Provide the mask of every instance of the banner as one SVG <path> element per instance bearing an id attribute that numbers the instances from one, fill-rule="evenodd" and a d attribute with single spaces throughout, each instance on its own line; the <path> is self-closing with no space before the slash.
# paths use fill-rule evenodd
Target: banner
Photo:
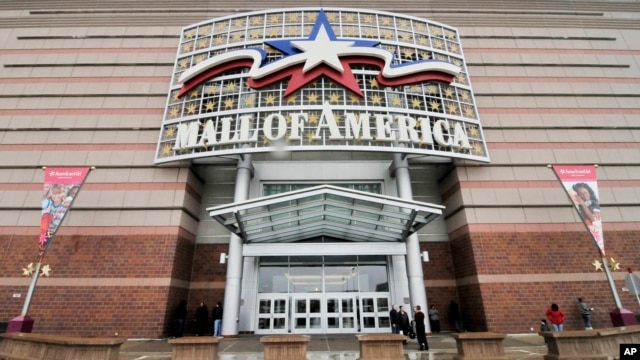
<path id="1" fill-rule="evenodd" d="M 42 206 L 40 226 L 39 249 L 40 263 L 44 255 L 64 218 L 68 213 L 91 168 L 45 168 L 44 182 L 42 196 Z"/>
<path id="2" fill-rule="evenodd" d="M 552 166 L 556 175 L 561 182 L 566 192 L 599 249 L 604 258 L 605 255 L 600 206 L 598 198 L 598 192 L 596 172 L 596 166 Z"/>

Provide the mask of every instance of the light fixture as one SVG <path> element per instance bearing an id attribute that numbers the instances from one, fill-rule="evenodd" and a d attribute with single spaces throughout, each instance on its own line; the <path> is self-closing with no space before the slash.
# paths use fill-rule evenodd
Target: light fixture
<path id="1" fill-rule="evenodd" d="M 220 253 L 220 261 L 219 259 L 220 264 L 225 264 L 228 257 L 229 256 L 225 253 Z"/>
<path id="2" fill-rule="evenodd" d="M 428 251 L 423 251 L 421 255 L 423 262 L 429 262 L 429 255 Z"/>

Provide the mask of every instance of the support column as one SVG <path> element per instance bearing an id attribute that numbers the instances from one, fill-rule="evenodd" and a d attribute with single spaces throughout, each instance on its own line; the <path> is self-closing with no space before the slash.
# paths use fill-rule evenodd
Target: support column
<path id="1" fill-rule="evenodd" d="M 425 328 L 427 332 L 431 331 L 428 319 L 428 308 L 422 266 L 421 254 L 418 235 L 415 233 L 407 237 L 405 242 L 407 250 L 406 260 L 409 285 L 409 291 L 412 308 L 417 305 L 421 306 L 422 311 L 425 315 Z M 392 164 L 390 168 L 391 176 L 396 178 L 397 188 L 399 198 L 409 200 L 413 200 L 408 162 L 403 154 L 397 153 L 394 155 Z"/>
<path id="2" fill-rule="evenodd" d="M 242 250 L 243 244 L 241 238 L 234 234 L 231 234 L 229 242 L 229 249 L 227 261 L 227 266 L 222 325 L 221 332 L 222 336 L 234 337 L 238 335 L 239 315 L 240 308 L 243 262 Z M 234 202 L 248 200 L 250 183 L 254 170 L 251 161 L 251 155 L 245 154 L 238 161 L 234 198 Z"/>

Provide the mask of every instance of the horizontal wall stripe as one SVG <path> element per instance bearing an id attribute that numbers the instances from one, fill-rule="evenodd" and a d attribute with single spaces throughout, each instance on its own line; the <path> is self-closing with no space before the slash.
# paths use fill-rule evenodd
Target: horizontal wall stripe
<path id="1" fill-rule="evenodd" d="M 56 236 L 89 235 L 101 236 L 110 235 L 178 235 L 187 237 L 192 240 L 195 240 L 195 235 L 177 226 L 165 226 L 161 227 L 157 226 L 109 226 L 97 227 L 93 226 L 87 227 L 81 227 L 67 226 L 63 224 L 59 229 Z M 0 228 L 0 235 L 30 236 L 34 236 L 34 247 L 37 251 L 37 235 L 39 232 L 39 227 L 33 226 L 24 227 L 14 226 L 5 226 Z"/>
<path id="2" fill-rule="evenodd" d="M 557 149 L 640 149 L 640 142 L 631 143 L 627 142 L 606 142 L 600 143 L 598 142 L 586 143 L 582 141 L 578 142 L 549 142 L 542 140 L 540 140 L 545 142 L 487 142 L 487 147 L 490 149 L 548 149 Z"/>
<path id="3" fill-rule="evenodd" d="M 38 280 L 38 287 L 172 287 L 189 288 L 189 282 L 187 281 L 169 278 L 61 278 L 40 276 Z M 0 278 L 0 286 L 23 286 L 28 287 L 32 277 L 24 277 L 22 278 Z M 52 274 L 55 274 L 55 269 L 52 269 Z"/>
<path id="4" fill-rule="evenodd" d="M 157 147 L 156 143 L 141 144 L 136 144 L 5 144 L 0 144 L 0 151 L 90 151 L 94 152 L 99 151 L 155 151 Z"/>
<path id="5" fill-rule="evenodd" d="M 138 83 L 142 82 L 147 83 L 167 83 L 167 90 L 171 80 L 171 76 L 131 76 L 129 77 L 44 77 L 26 78 L 22 77 L 16 78 L 0 78 L 0 83 L 9 84 L 52 83 L 61 83 L 65 84 L 72 83 Z"/>
<path id="6" fill-rule="evenodd" d="M 89 115 L 93 116 L 100 115 L 158 115 L 162 116 L 164 113 L 164 108 L 117 108 L 91 108 L 69 109 L 0 109 L 0 116 L 12 116 L 19 115 L 23 116 L 28 115 L 43 115 L 47 116 L 68 115 Z"/>
<path id="7" fill-rule="evenodd" d="M 178 42 L 176 40 L 176 47 L 158 47 L 148 48 L 142 47 L 120 48 L 92 48 L 80 47 L 66 48 L 49 48 L 27 49 L 0 49 L 0 55 L 29 54 L 80 54 L 103 53 L 170 53 L 175 54 L 177 51 Z"/>
<path id="8" fill-rule="evenodd" d="M 508 188 L 558 188 L 560 182 L 556 181 L 534 180 L 516 180 L 498 181 L 489 180 L 485 181 L 459 181 L 459 187 L 467 189 L 488 188 L 501 188 L 499 189 Z M 621 188 L 625 187 L 634 188 L 640 188 L 640 180 L 598 180 L 598 188 Z"/>
<path id="9" fill-rule="evenodd" d="M 83 191 L 107 191 L 111 190 L 122 191 L 149 190 L 183 190 L 187 188 L 188 184 L 181 182 L 145 182 L 133 183 L 129 182 L 125 183 L 116 183 L 110 182 L 108 183 L 85 183 L 82 188 Z M 38 191 L 42 189 L 42 183 L 0 183 L 0 191 Z"/>
<path id="10" fill-rule="evenodd" d="M 600 115 L 605 115 L 622 114 L 627 115 L 636 114 L 640 114 L 640 108 L 563 108 L 544 107 L 536 108 L 514 107 L 510 108 L 500 107 L 481 107 L 479 109 L 480 114 L 550 114 L 560 114 L 575 115 L 579 114 Z"/>
<path id="11" fill-rule="evenodd" d="M 466 286 L 479 284 L 506 283 L 516 284 L 519 283 L 547 283 L 552 282 L 556 283 L 567 282 L 580 282 L 607 281 L 605 272 L 594 272 L 588 273 L 564 273 L 542 274 L 510 274 L 488 275 L 483 275 L 471 276 L 459 279 L 456 282 L 458 286 Z M 611 273 L 614 280 L 623 281 L 627 273 L 626 271 L 615 271 Z"/>

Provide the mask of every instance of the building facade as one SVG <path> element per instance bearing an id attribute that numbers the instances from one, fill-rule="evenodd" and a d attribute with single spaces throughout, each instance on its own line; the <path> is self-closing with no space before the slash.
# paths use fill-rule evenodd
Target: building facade
<path id="1" fill-rule="evenodd" d="M 0 222 L 0 294 L 4 299 L 0 321 L 7 321 L 21 313 L 30 281 L 21 270 L 36 260 L 43 166 L 94 166 L 43 261 L 53 270 L 38 282 L 28 314 L 35 319 L 34 331 L 96 336 L 161 337 L 170 333 L 174 309 L 181 300 L 188 300 L 187 332 L 193 331 L 194 310 L 202 300 L 211 309 L 218 300 L 224 305 L 223 334 L 388 332 L 391 304 L 439 308 L 443 330 L 452 330 L 447 310 L 452 299 L 460 305 L 464 330 L 530 333 L 553 301 L 566 310 L 568 330 L 582 327 L 576 299 L 581 296 L 594 308 L 593 327 L 609 327 L 615 302 L 607 277 L 592 264 L 597 260 L 609 263 L 619 299 L 628 311 L 640 312 L 636 296 L 625 288 L 625 269 L 638 267 L 640 200 L 640 135 L 639 4 L 635 2 L 405 2 L 401 5 L 347 3 L 275 2 L 258 7 L 248 2 L 123 2 L 117 6 L 63 1 L 3 4 L 1 10 L 0 129 L 2 136 Z M 596 165 L 606 254 L 603 259 L 549 165 Z"/>

